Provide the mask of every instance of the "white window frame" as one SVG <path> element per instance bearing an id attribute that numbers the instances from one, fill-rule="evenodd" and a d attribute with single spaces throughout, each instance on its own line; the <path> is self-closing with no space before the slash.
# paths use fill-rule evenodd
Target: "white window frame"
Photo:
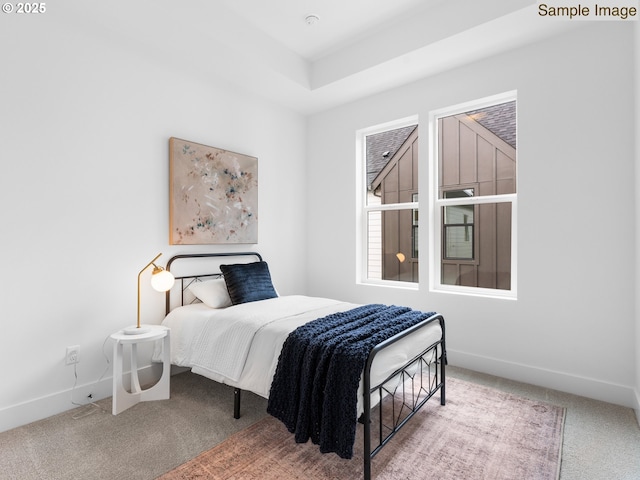
<path id="1" fill-rule="evenodd" d="M 518 183 L 519 179 L 518 170 L 518 164 L 516 160 L 516 194 L 509 194 L 445 199 L 439 198 L 439 166 L 438 162 L 439 144 L 438 118 L 445 117 L 502 103 L 517 100 L 517 91 L 511 91 L 505 93 L 467 102 L 429 112 L 429 166 L 428 170 L 430 175 L 429 210 L 429 223 L 428 227 L 429 243 L 429 290 L 433 292 L 439 292 L 477 296 L 517 299 L 517 201 Z M 477 205 L 489 203 L 508 203 L 512 204 L 511 213 L 511 290 L 505 290 L 442 284 L 442 215 L 443 207 L 457 205 Z"/>
<path id="2" fill-rule="evenodd" d="M 418 114 L 356 131 L 356 188 L 358 193 L 356 197 L 356 216 L 358 220 L 356 224 L 356 284 L 377 285 L 415 290 L 419 289 L 419 283 L 393 280 L 376 279 L 368 277 L 368 216 L 370 212 L 381 211 L 413 209 L 419 211 L 419 202 L 413 202 L 378 205 L 367 205 L 366 137 L 370 135 L 400 128 L 415 124 L 420 128 Z"/>

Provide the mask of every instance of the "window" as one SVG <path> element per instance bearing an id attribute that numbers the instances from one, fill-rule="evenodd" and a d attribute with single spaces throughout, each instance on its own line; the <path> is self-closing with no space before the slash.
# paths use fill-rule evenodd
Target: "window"
<path id="1" fill-rule="evenodd" d="M 516 105 L 515 92 L 432 113 L 432 171 L 433 215 L 431 238 L 432 268 L 431 286 L 437 290 L 510 296 L 515 296 L 516 290 L 515 239 L 517 190 L 516 173 Z"/>
<path id="2" fill-rule="evenodd" d="M 443 231 L 444 240 L 443 245 L 443 256 L 445 260 L 462 260 L 473 261 L 477 255 L 474 248 L 475 244 L 474 229 L 475 206 L 471 205 L 453 205 L 444 208 Z M 474 189 L 464 189 L 462 190 L 452 190 L 444 192 L 444 198 L 465 198 L 473 195 Z"/>
<path id="3" fill-rule="evenodd" d="M 360 149 L 360 161 L 364 183 L 360 210 L 363 221 L 361 231 L 363 250 L 359 272 L 361 280 L 374 283 L 381 282 L 387 283 L 402 282 L 402 285 L 418 282 L 418 137 L 417 118 L 414 117 L 357 132 Z"/>

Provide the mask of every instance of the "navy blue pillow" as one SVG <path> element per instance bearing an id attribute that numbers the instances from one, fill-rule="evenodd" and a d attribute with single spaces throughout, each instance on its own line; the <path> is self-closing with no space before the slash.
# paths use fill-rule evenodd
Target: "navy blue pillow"
<path id="1" fill-rule="evenodd" d="M 273 286 L 268 266 L 266 262 L 256 262 L 243 264 L 221 265 L 220 269 L 223 274 L 224 278 L 231 301 L 233 305 L 273 298 L 278 296 Z"/>

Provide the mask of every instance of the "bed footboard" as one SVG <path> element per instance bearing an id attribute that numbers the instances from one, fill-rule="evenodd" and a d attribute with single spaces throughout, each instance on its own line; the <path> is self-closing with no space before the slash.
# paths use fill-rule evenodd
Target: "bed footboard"
<path id="1" fill-rule="evenodd" d="M 364 425 L 364 480 L 371 480 L 371 460 L 438 390 L 440 390 L 440 403 L 445 406 L 445 371 L 446 357 L 444 317 L 437 314 L 375 346 L 369 355 L 363 375 L 364 412 L 362 421 Z M 439 322 L 442 332 L 440 340 L 431 345 L 420 353 L 378 385 L 371 386 L 371 367 L 376 356 L 379 352 L 408 335 L 435 322 Z M 398 407 L 393 399 L 386 409 L 382 399 L 390 397 L 394 399 L 399 390 L 403 401 Z M 378 408 L 372 409 L 372 395 L 379 399 Z"/>
<path id="2" fill-rule="evenodd" d="M 445 323 L 442 315 L 436 314 L 379 344 L 373 348 L 367 360 L 363 374 L 363 403 L 364 409 L 362 420 L 364 427 L 364 446 L 363 459 L 364 480 L 371 480 L 371 467 L 372 459 L 419 410 L 436 392 L 440 389 L 440 403 L 445 406 L 445 370 L 446 360 Z M 429 346 L 379 384 L 371 386 L 371 367 L 377 354 L 406 336 L 430 325 L 437 321 L 442 330 L 441 339 Z M 234 418 L 240 418 L 241 389 L 234 388 Z M 395 402 L 390 402 L 391 411 L 383 404 L 382 399 L 395 396 L 399 389 L 403 402 L 397 409 Z M 377 408 L 372 408 L 372 394 L 380 400 Z"/>

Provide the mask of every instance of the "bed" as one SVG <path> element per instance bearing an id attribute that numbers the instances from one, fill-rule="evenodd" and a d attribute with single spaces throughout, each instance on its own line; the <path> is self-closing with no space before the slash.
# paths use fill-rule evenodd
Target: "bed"
<path id="1" fill-rule="evenodd" d="M 332 451 L 344 458 L 350 458 L 349 442 L 354 443 L 356 420 L 363 424 L 364 478 L 370 480 L 372 459 L 434 394 L 439 391 L 441 405 L 445 405 L 445 327 L 443 315 L 432 312 L 419 312 L 403 307 L 383 305 L 359 305 L 332 299 L 297 295 L 280 296 L 272 285 L 267 263 L 255 252 L 236 253 L 204 253 L 177 255 L 168 260 L 166 268 L 176 277 L 176 286 L 166 293 L 166 316 L 162 324 L 171 329 L 171 363 L 234 388 L 234 418 L 240 417 L 242 390 L 249 391 L 268 399 L 268 412 L 282 420 L 299 442 L 311 438 L 325 454 Z M 325 385 L 333 385 L 349 375 L 329 375 L 337 366 L 356 364 L 357 375 L 347 388 L 357 390 L 357 394 L 334 394 L 340 403 L 347 397 L 347 409 L 342 402 L 326 411 L 329 400 L 321 398 L 320 413 L 315 413 L 308 418 L 300 413 L 309 401 L 316 406 L 310 410 L 317 411 L 317 391 L 334 391 Z M 350 359 L 333 360 L 343 348 L 338 340 L 339 331 L 352 338 L 358 337 L 358 361 Z M 304 363 L 310 363 L 312 381 L 334 382 L 304 389 L 296 384 L 312 383 L 307 373 L 304 381 L 290 382 L 292 369 L 298 371 Z M 319 442 L 320 428 L 319 419 L 323 419 L 322 429 L 347 430 L 347 439 L 334 440 L 327 448 L 326 434 Z M 295 411 L 282 412 L 283 404 L 289 403 Z M 297 418 L 292 427 L 285 419 Z M 286 390 L 291 383 L 296 391 Z"/>

